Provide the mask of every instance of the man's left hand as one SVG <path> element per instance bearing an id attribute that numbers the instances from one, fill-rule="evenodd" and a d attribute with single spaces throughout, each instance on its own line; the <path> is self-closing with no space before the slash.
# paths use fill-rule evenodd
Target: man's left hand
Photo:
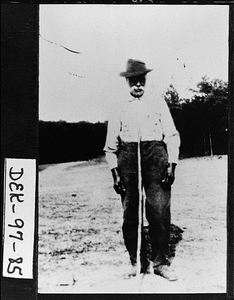
<path id="1" fill-rule="evenodd" d="M 173 183 L 175 179 L 175 173 L 176 163 L 169 163 L 164 175 L 164 177 L 162 181 L 163 186 L 168 187 L 170 187 Z"/>

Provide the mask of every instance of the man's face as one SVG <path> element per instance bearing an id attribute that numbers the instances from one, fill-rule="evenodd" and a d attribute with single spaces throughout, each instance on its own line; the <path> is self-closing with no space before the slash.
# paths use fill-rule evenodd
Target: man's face
<path id="1" fill-rule="evenodd" d="M 138 75 L 140 76 L 136 76 L 127 78 L 128 83 L 130 88 L 130 94 L 134 97 L 138 98 L 144 95 L 144 89 L 146 81 L 145 75 Z"/>

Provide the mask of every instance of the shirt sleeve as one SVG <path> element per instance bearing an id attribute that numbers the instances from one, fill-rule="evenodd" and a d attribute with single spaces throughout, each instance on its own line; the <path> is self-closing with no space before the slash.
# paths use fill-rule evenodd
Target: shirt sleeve
<path id="1" fill-rule="evenodd" d="M 167 146 L 168 158 L 168 162 L 171 163 L 178 163 L 179 153 L 180 141 L 180 137 L 179 133 L 176 128 L 174 122 L 167 104 L 165 100 L 162 100 L 162 107 L 161 120 L 163 131 L 164 137 L 164 141 Z"/>
<path id="2" fill-rule="evenodd" d="M 113 116 L 115 117 L 110 118 L 108 122 L 107 134 L 106 138 L 106 142 L 103 150 L 105 151 L 106 156 L 106 160 L 108 164 L 110 169 L 116 168 L 117 166 L 117 152 L 119 148 L 119 139 L 120 125 L 120 121 L 118 117 L 117 116 Z"/>

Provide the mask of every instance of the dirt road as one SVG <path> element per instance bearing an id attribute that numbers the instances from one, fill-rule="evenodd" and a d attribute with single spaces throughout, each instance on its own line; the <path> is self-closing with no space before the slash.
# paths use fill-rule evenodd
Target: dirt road
<path id="1" fill-rule="evenodd" d="M 39 293 L 201 293 L 226 293 L 226 219 L 227 183 L 227 156 L 185 159 L 179 161 L 175 181 L 172 192 L 172 223 L 183 230 L 182 239 L 177 245 L 172 267 L 176 270 L 179 280 L 175 282 L 170 282 L 153 274 L 146 275 L 140 282 L 138 278 L 124 280 L 123 275 L 129 268 L 129 259 L 123 243 L 121 228 L 122 224 L 122 209 L 119 197 L 112 188 L 112 178 L 106 162 L 86 162 L 82 163 L 74 162 L 47 166 L 39 175 L 39 256 L 38 261 L 39 283 Z"/>

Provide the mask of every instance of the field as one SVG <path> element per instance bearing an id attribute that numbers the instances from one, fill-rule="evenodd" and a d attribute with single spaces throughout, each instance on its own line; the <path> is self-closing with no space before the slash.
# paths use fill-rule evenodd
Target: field
<path id="1" fill-rule="evenodd" d="M 84 162 L 77 162 L 40 166 L 39 179 L 39 211 L 38 264 L 38 293 L 45 293 L 210 293 L 226 293 L 226 214 L 227 188 L 227 156 L 215 156 L 180 160 L 176 172 L 176 180 L 173 186 L 172 195 L 172 224 L 182 232 L 182 239 L 176 244 L 175 255 L 171 266 L 176 270 L 179 280 L 173 283 L 153 274 L 147 274 L 142 278 L 124 279 L 123 275 L 129 268 L 129 259 L 123 243 L 121 227 L 122 223 L 122 209 L 119 197 L 112 188 L 112 178 L 105 160 Z"/>

